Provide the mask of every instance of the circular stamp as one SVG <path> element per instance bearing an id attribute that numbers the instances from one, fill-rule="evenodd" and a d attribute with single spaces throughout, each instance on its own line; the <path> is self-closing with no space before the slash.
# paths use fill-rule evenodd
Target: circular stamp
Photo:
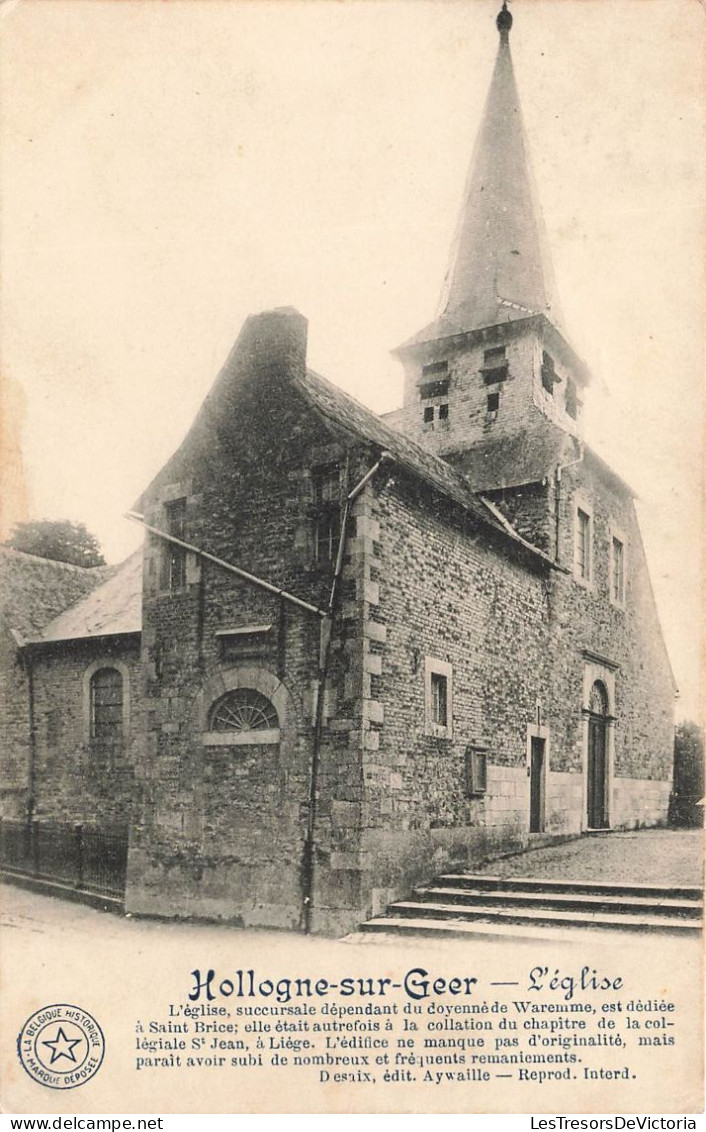
<path id="1" fill-rule="evenodd" d="M 58 1089 L 71 1089 L 86 1083 L 98 1070 L 103 1060 L 105 1045 L 104 1035 L 98 1023 L 87 1011 L 70 1004 L 53 1004 L 36 1011 L 27 1019 L 18 1037 L 17 1044 L 18 1057 L 24 1069 L 38 1083 L 46 1087 Z"/>

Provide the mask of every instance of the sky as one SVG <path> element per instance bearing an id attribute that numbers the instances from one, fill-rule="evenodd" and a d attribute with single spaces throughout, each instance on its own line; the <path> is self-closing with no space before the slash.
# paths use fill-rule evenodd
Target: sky
<path id="1" fill-rule="evenodd" d="M 436 312 L 467 169 L 495 57 L 497 0 L 67 0 L 4 0 L 0 10 L 0 375 L 21 386 L 26 397 L 23 450 L 33 517 L 81 520 L 99 537 L 109 561 L 119 561 L 140 543 L 140 530 L 123 516 L 183 437 L 249 312 L 292 304 L 309 318 L 309 363 L 376 411 L 394 409 L 401 401 L 401 369 L 388 352 L 429 322 Z M 567 334 L 595 376 L 586 411 L 586 438 L 633 486 L 666 640 L 681 693 L 676 716 L 695 717 L 699 708 L 701 590 L 704 169 L 704 9 L 697 0 L 513 0 L 512 53 Z"/>

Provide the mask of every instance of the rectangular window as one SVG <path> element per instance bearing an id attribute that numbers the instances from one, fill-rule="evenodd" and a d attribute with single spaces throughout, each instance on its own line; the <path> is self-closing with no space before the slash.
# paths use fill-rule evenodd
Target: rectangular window
<path id="1" fill-rule="evenodd" d="M 625 600 L 625 562 L 624 543 L 618 538 L 613 536 L 612 540 L 611 589 L 611 596 L 614 603 L 622 605 Z"/>
<path id="2" fill-rule="evenodd" d="M 567 379 L 565 398 L 565 406 L 566 412 L 572 419 L 576 420 L 578 416 L 579 403 L 576 384 L 572 379 Z"/>
<path id="3" fill-rule="evenodd" d="M 337 556 L 340 533 L 340 510 L 336 508 L 319 516 L 314 525 L 314 560 L 316 564 L 321 566 L 335 562 Z"/>
<path id="4" fill-rule="evenodd" d="M 429 423 L 433 422 L 434 418 L 434 406 L 425 406 L 423 413 L 423 419 L 424 423 Z"/>
<path id="5" fill-rule="evenodd" d="M 508 369 L 507 364 L 481 370 L 483 377 L 484 384 L 489 385 L 495 384 L 506 381 L 508 376 Z"/>
<path id="6" fill-rule="evenodd" d="M 498 413 L 500 396 L 498 392 L 494 393 L 488 394 L 487 399 L 487 413 Z"/>
<path id="7" fill-rule="evenodd" d="M 186 550 L 172 543 L 165 541 L 162 550 L 162 589 L 175 590 L 184 588 L 186 584 Z M 186 498 L 181 498 L 165 503 L 165 533 L 185 541 L 186 531 Z"/>
<path id="8" fill-rule="evenodd" d="M 506 358 L 506 347 L 502 345 L 500 346 L 491 347 L 484 350 L 484 363 L 489 364 L 496 363 Z"/>
<path id="9" fill-rule="evenodd" d="M 336 463 L 314 467 L 311 472 L 313 497 L 314 503 L 318 505 L 340 502 L 341 487 L 340 482 L 340 466 Z"/>
<path id="10" fill-rule="evenodd" d="M 420 388 L 420 395 L 421 399 L 427 399 L 439 396 L 443 396 L 448 392 L 449 386 L 449 378 L 444 379 L 423 384 Z"/>
<path id="11" fill-rule="evenodd" d="M 578 577 L 585 581 L 590 581 L 591 577 L 592 534 L 590 514 L 579 507 L 577 511 L 576 524 L 576 572 Z"/>
<path id="12" fill-rule="evenodd" d="M 449 414 L 449 407 L 448 403 L 444 403 L 439 406 L 439 412 L 438 414 L 439 420 L 448 420 Z"/>
<path id="13" fill-rule="evenodd" d="M 554 384 L 560 380 L 555 371 L 555 366 L 554 359 L 545 351 L 543 351 L 541 373 L 542 385 L 546 392 L 553 395 Z"/>
<path id="14" fill-rule="evenodd" d="M 316 566 L 325 567 L 336 561 L 340 534 L 341 472 L 338 462 L 312 468 L 312 484 L 313 508 L 311 513 L 313 542 L 313 561 Z"/>
<path id="15" fill-rule="evenodd" d="M 452 738 L 452 666 L 447 662 L 426 656 L 424 665 L 425 687 L 425 735 L 448 739 Z"/>
<path id="16" fill-rule="evenodd" d="M 434 672 L 431 675 L 431 682 L 432 720 L 435 725 L 445 728 L 448 726 L 448 684 L 447 677 L 438 673 Z"/>
<path id="17" fill-rule="evenodd" d="M 485 794 L 487 789 L 487 752 L 485 748 L 469 746 L 466 750 L 466 784 L 468 796 L 477 796 Z"/>

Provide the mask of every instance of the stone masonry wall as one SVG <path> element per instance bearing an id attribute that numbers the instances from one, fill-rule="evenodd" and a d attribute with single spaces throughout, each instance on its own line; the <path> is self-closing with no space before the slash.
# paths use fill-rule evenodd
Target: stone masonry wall
<path id="1" fill-rule="evenodd" d="M 478 441 L 513 433 L 522 427 L 533 407 L 533 375 L 536 359 L 536 336 L 511 322 L 472 337 L 472 341 L 448 339 L 417 348 L 405 361 L 405 381 L 404 404 L 401 416 L 402 430 L 433 451 L 442 454 Z M 449 391 L 442 396 L 421 401 L 420 384 L 446 376 L 442 373 L 422 377 L 422 366 L 439 361 L 448 362 Z M 507 380 L 487 385 L 480 370 L 493 363 L 484 363 L 484 350 L 504 343 L 508 367 Z M 500 396 L 497 414 L 487 413 L 487 396 L 496 393 Z M 427 405 L 435 406 L 434 422 L 426 424 L 423 419 L 423 407 Z M 439 420 L 437 406 L 448 402 L 448 420 Z"/>
<path id="2" fill-rule="evenodd" d="M 153 537 L 146 551 L 143 603 L 143 656 L 145 711 L 144 806 L 129 864 L 128 909 L 183 916 L 204 915 L 242 923 L 297 927 L 302 907 L 302 859 L 307 813 L 321 619 L 195 555 L 187 555 L 185 586 L 175 592 L 164 587 L 162 575 L 163 542 Z M 141 501 L 147 521 L 163 530 L 170 500 L 186 498 L 186 540 L 320 607 L 328 601 L 333 562 L 314 562 L 312 468 L 338 463 L 342 496 L 369 465 L 364 453 L 347 449 L 293 389 L 288 378 L 304 363 L 305 336 L 300 315 L 279 312 L 250 321 L 187 440 Z M 314 929 L 334 931 L 356 919 L 360 901 L 360 829 L 362 796 L 359 618 L 337 622 L 331 652 L 331 668 L 325 701 L 326 723 L 321 747 L 316 835 Z M 280 740 L 263 746 L 211 746 L 208 740 L 209 710 L 223 692 L 238 687 L 254 688 L 276 705 Z M 254 644 L 222 636 L 223 632 L 249 626 L 269 627 Z M 352 539 L 344 584 L 355 603 L 355 543 Z"/>
<path id="3" fill-rule="evenodd" d="M 589 458 L 564 474 L 560 487 L 560 561 L 571 573 L 553 575 L 550 603 L 549 661 L 552 675 L 545 694 L 544 711 L 554 722 L 553 749 L 559 760 L 555 769 L 580 772 L 585 758 L 584 739 L 575 711 L 566 712 L 566 705 L 587 707 L 583 685 L 587 664 L 598 672 L 604 664 L 606 685 L 614 681 L 613 726 L 614 748 L 613 776 L 669 782 L 672 767 L 674 690 L 669 665 L 660 630 L 634 506 L 627 493 Z M 592 576 L 588 585 L 574 577 L 576 509 L 580 505 L 592 515 Z M 625 543 L 625 602 L 617 605 L 610 597 L 611 541 L 614 533 Z M 556 486 L 552 504 L 556 508 Z"/>
<path id="4" fill-rule="evenodd" d="M 135 771 L 140 730 L 140 691 L 139 642 L 123 637 L 114 641 L 90 641 L 47 646 L 33 652 L 35 738 L 35 797 L 34 816 L 39 820 L 124 824 L 131 819 L 135 802 Z M 89 705 L 86 684 L 91 672 L 102 666 L 121 668 L 124 680 L 124 696 L 129 697 L 129 724 L 123 743 L 117 748 L 105 749 L 91 740 L 89 730 Z"/>
<path id="5" fill-rule="evenodd" d="M 375 713 L 364 749 L 365 798 L 363 843 L 371 862 L 371 908 L 409 889 L 411 883 L 455 862 L 471 863 L 499 846 L 520 847 L 526 840 L 528 824 L 526 761 L 526 727 L 536 715 L 536 701 L 542 690 L 542 657 L 546 611 L 543 574 L 511 561 L 506 548 L 500 552 L 438 500 L 397 476 L 370 505 L 374 556 L 371 560 L 380 595 L 370 614 L 376 632 L 370 637 L 370 692 Z M 425 658 L 435 658 L 452 668 L 453 733 L 449 739 L 426 734 Z M 487 748 L 488 784 L 485 795 L 469 797 L 466 783 L 466 750 L 471 744 Z"/>
<path id="6" fill-rule="evenodd" d="M 0 785 L 1 817 L 17 819 L 26 816 L 28 793 L 28 774 L 30 743 L 30 727 L 28 681 L 16 644 L 7 630 L 0 628 L 0 732 L 2 736 L 2 771 Z"/>

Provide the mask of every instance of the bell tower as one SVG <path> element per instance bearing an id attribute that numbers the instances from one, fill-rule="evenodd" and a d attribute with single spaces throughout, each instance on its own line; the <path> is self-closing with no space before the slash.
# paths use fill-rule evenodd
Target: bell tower
<path id="1" fill-rule="evenodd" d="M 579 431 L 582 389 L 589 380 L 588 372 L 564 336 L 541 213 L 536 198 L 510 48 L 512 16 L 505 2 L 497 18 L 499 42 L 495 66 L 467 179 L 448 270 L 436 320 L 395 351 L 405 367 L 404 407 L 396 419 L 403 430 L 439 454 L 452 454 L 471 446 L 546 427 L 547 419 L 571 434 Z"/>

